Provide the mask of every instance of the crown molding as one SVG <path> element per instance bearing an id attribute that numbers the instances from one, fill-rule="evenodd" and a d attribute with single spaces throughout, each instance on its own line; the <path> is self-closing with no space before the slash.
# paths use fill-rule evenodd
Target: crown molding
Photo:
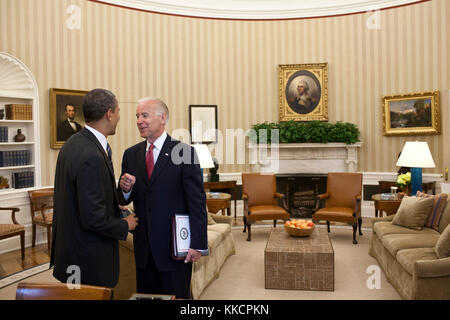
<path id="1" fill-rule="evenodd" d="M 150 12 L 174 15 L 204 18 L 242 20 L 280 20 L 289 19 L 312 18 L 343 15 L 368 12 L 430 1 L 432 0 L 341 0 L 304 0 L 302 1 L 296 0 L 207 0 L 100 0 L 91 0 L 89 1 L 108 4 L 116 6 Z"/>

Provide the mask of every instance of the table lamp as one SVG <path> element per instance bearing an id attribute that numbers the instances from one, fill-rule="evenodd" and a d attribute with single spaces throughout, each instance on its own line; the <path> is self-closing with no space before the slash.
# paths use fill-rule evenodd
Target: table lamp
<path id="1" fill-rule="evenodd" d="M 214 163 L 211 156 L 210 152 L 207 146 L 208 145 L 200 144 L 194 144 L 193 146 L 197 154 L 199 161 L 200 166 L 201 168 L 202 180 L 203 178 L 203 169 L 206 168 L 212 168 L 214 167 Z"/>
<path id="2" fill-rule="evenodd" d="M 410 141 L 405 143 L 405 144 L 396 165 L 398 166 L 411 167 L 411 195 L 416 195 L 417 191 L 422 191 L 422 168 L 434 168 L 435 164 L 428 146 L 427 142 L 422 142 L 416 141 L 414 142 Z"/>

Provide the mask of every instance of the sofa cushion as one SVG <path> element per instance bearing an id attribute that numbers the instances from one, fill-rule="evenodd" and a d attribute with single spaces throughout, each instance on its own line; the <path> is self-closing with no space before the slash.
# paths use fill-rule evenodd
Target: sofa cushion
<path id="1" fill-rule="evenodd" d="M 216 231 L 208 230 L 207 234 L 208 238 L 208 246 L 210 250 L 211 251 L 212 251 L 219 245 L 222 240 L 221 234 L 220 233 Z"/>
<path id="2" fill-rule="evenodd" d="M 409 234 L 389 234 L 391 235 L 386 235 L 381 238 L 382 243 L 386 249 L 390 252 L 393 257 L 396 257 L 398 250 L 417 248 L 434 248 L 440 236 L 439 234 L 417 234 L 413 235 Z"/>
<path id="3" fill-rule="evenodd" d="M 434 202 L 429 214 L 425 222 L 424 226 L 427 227 L 432 228 L 438 231 L 439 229 L 439 224 L 445 205 L 447 204 L 448 194 L 443 193 L 436 195 L 432 195 L 428 194 L 418 191 L 416 195 L 418 197 L 429 198 L 433 198 Z"/>
<path id="4" fill-rule="evenodd" d="M 221 223 L 217 223 L 213 225 L 209 225 L 207 229 L 208 231 L 212 231 L 217 232 L 221 235 L 221 239 L 224 240 L 231 231 L 231 226 L 228 224 Z"/>
<path id="5" fill-rule="evenodd" d="M 447 200 L 447 203 L 444 209 L 440 219 L 438 231 L 441 233 L 445 230 L 446 226 L 450 224 L 450 200 Z"/>
<path id="6" fill-rule="evenodd" d="M 435 248 L 436 254 L 440 259 L 450 257 L 450 225 L 447 225 L 446 229 L 444 231 L 440 236 L 436 244 Z"/>
<path id="7" fill-rule="evenodd" d="M 436 253 L 433 248 L 416 248 L 412 249 L 407 249 L 398 251 L 397 256 L 397 260 L 404 269 L 412 276 L 414 272 L 414 266 L 417 261 L 422 260 L 433 260 L 437 259 Z"/>
<path id="8" fill-rule="evenodd" d="M 392 222 L 394 224 L 413 229 L 421 230 L 423 227 L 431 209 L 434 203 L 434 199 L 432 198 L 413 197 L 405 196 L 402 200 L 399 208 Z"/>
<path id="9" fill-rule="evenodd" d="M 438 235 L 440 234 L 436 231 L 432 229 L 428 228 L 424 228 L 421 230 L 415 230 L 392 224 L 391 222 L 379 221 L 374 224 L 373 229 L 380 239 L 384 236 L 388 234 L 433 234 Z"/>
<path id="10" fill-rule="evenodd" d="M 211 213 L 207 213 L 208 219 L 208 225 L 212 225 L 216 224 L 216 221 L 212 218 Z"/>

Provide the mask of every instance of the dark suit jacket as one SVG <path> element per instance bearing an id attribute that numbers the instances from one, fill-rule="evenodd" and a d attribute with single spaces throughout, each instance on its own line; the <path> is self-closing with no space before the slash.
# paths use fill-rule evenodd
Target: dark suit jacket
<path id="1" fill-rule="evenodd" d="M 190 215 L 191 243 L 190 247 L 196 249 L 207 249 L 207 227 L 206 198 L 202 180 L 201 171 L 197 160 L 195 165 L 193 160 L 196 155 L 194 149 L 188 145 L 172 139 L 167 136 L 155 165 L 150 182 L 148 178 L 145 164 L 146 140 L 124 151 L 122 166 L 122 174 L 128 173 L 136 177 L 136 181 L 131 192 L 129 201 L 122 203 L 127 204 L 133 201 L 134 209 L 140 223 L 134 232 L 134 249 L 137 268 L 145 268 L 148 261 L 148 254 L 151 253 L 157 267 L 161 271 L 177 271 L 183 261 L 176 261 L 171 258 L 171 217 L 178 212 Z M 172 156 L 172 152 L 177 154 L 184 155 L 191 160 L 181 164 Z M 119 186 L 119 197 L 123 194 Z"/>
<path id="2" fill-rule="evenodd" d="M 112 166 L 109 161 L 104 150 L 95 136 L 88 129 L 84 129 L 67 140 L 59 152 L 56 169 L 54 189 L 54 210 L 52 236 L 53 237 L 50 266 L 54 264 L 54 276 L 64 283 L 71 274 L 66 272 L 69 265 L 75 265 L 80 267 L 82 284 L 114 287 L 118 281 L 119 271 L 119 260 L 118 239 L 126 239 L 128 231 L 128 223 L 120 218 L 120 211 L 118 207 L 117 189 Z"/>
<path id="3" fill-rule="evenodd" d="M 75 132 L 67 119 L 66 120 L 60 123 L 57 128 L 57 141 L 65 141 L 74 134 L 82 130 L 82 129 L 81 125 L 76 122 L 75 121 L 76 130 Z"/>

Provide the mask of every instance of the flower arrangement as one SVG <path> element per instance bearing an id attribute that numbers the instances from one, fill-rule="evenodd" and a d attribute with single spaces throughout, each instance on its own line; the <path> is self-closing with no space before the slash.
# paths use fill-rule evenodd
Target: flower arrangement
<path id="1" fill-rule="evenodd" d="M 409 172 L 406 173 L 398 175 L 396 183 L 398 187 L 403 188 L 404 188 L 410 185 L 411 183 L 411 173 Z"/>

